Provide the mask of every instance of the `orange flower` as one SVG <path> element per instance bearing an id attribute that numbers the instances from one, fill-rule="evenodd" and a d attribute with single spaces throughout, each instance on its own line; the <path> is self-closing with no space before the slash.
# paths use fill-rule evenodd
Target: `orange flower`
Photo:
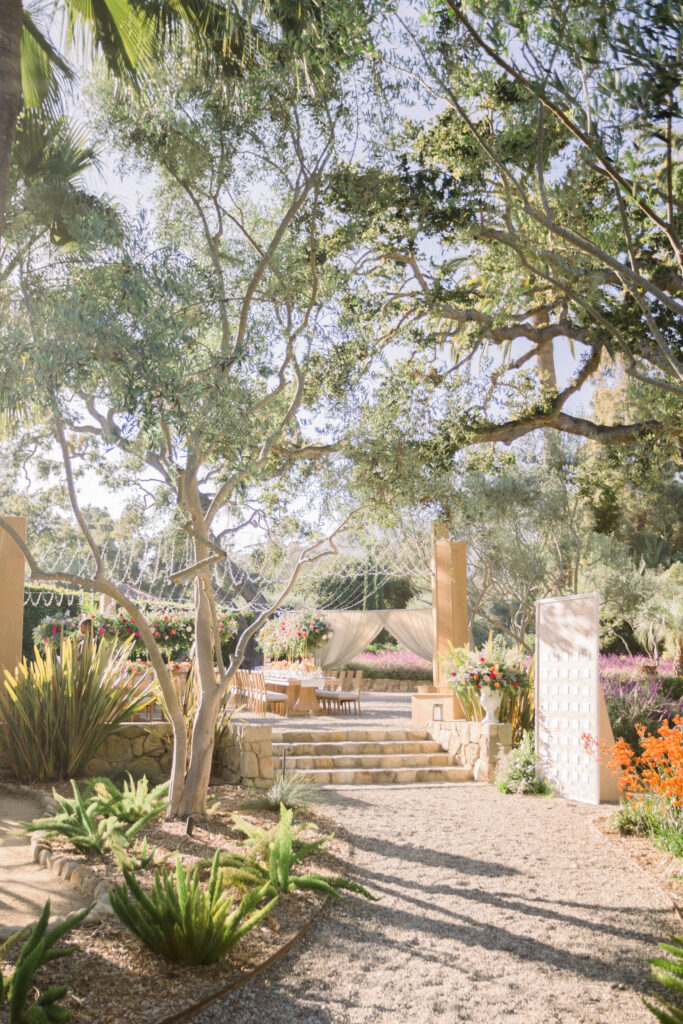
<path id="1" fill-rule="evenodd" d="M 617 772 L 621 771 L 619 785 L 630 800 L 641 794 L 656 794 L 671 800 L 675 805 L 683 806 L 683 716 L 675 716 L 673 727 L 666 723 L 662 724 L 655 735 L 647 735 L 644 726 L 636 725 L 643 750 L 643 754 L 637 757 L 628 743 L 621 738 L 611 749 L 609 765 Z"/>

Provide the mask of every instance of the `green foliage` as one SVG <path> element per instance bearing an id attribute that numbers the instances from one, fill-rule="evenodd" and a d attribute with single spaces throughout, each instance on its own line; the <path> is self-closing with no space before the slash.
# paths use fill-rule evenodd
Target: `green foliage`
<path id="1" fill-rule="evenodd" d="M 673 993 L 683 994 L 683 935 L 670 936 L 670 943 L 660 943 L 659 947 L 671 956 L 654 958 L 649 961 L 654 979 Z M 677 1007 L 666 1000 L 660 999 L 658 1007 L 644 999 L 645 1004 L 662 1024 L 683 1024 L 683 1007 L 680 1002 Z"/>
<path id="2" fill-rule="evenodd" d="M 97 646 L 92 642 L 66 638 L 61 641 L 58 651 L 51 645 L 43 656 L 37 649 L 33 662 L 24 660 L 13 675 L 6 671 L 4 681 L 0 681 L 0 749 L 15 776 L 23 781 L 40 781 L 81 775 L 89 762 L 110 734 L 148 703 L 152 696 L 151 688 L 142 681 L 131 683 L 128 673 L 128 649 L 104 642 Z"/>
<path id="3" fill-rule="evenodd" d="M 147 947 L 172 962 L 194 965 L 216 963 L 251 929 L 268 915 L 277 901 L 277 894 L 264 903 L 270 889 L 267 884 L 258 885 L 243 895 L 238 906 L 234 908 L 235 898 L 225 892 L 225 880 L 219 866 L 218 850 L 213 858 L 207 887 L 200 887 L 200 867 L 196 866 L 191 876 L 186 873 L 178 857 L 175 872 L 166 869 L 156 871 L 150 894 L 143 891 L 130 867 L 122 866 L 126 885 L 115 886 L 110 895 L 111 905 L 119 918 Z"/>
<path id="4" fill-rule="evenodd" d="M 123 784 L 123 789 L 119 790 L 109 778 L 99 778 L 93 781 L 93 801 L 99 814 L 116 818 L 121 823 L 125 822 L 133 824 L 143 819 L 148 820 L 162 813 L 166 809 L 169 786 L 168 782 L 162 783 L 150 790 L 147 777 L 143 775 L 136 783 L 128 772 L 128 778 Z"/>
<path id="5" fill-rule="evenodd" d="M 543 779 L 537 775 L 533 733 L 529 731 L 524 733 L 518 746 L 501 762 L 496 775 L 496 785 L 501 792 L 509 794 L 522 794 L 549 795 L 553 792 L 551 786 Z"/>
<path id="6" fill-rule="evenodd" d="M 132 783 L 127 796 L 120 792 L 107 779 L 96 779 L 90 782 L 81 794 L 75 780 L 71 780 L 74 798 L 63 797 L 53 790 L 53 795 L 59 806 L 58 812 L 52 816 L 21 823 L 26 831 L 42 830 L 47 838 L 62 836 L 76 848 L 84 852 L 95 851 L 101 854 L 107 851 L 118 852 L 126 848 L 139 831 L 162 812 L 166 805 L 166 797 L 161 797 L 159 791 L 167 792 L 167 784 L 157 788 L 147 795 L 147 779 L 143 778 L 136 789 Z"/>
<path id="7" fill-rule="evenodd" d="M 49 929 L 50 903 L 48 899 L 38 921 L 33 927 L 29 926 L 16 933 L 0 947 L 0 960 L 4 959 L 5 954 L 16 944 L 26 938 L 11 974 L 7 977 L 0 976 L 0 1005 L 8 1004 L 9 1024 L 47 1024 L 52 1021 L 60 1024 L 71 1019 L 71 1012 L 57 1003 L 67 994 L 66 986 L 51 987 L 43 993 L 39 993 L 31 1005 L 27 1006 L 28 999 L 35 986 L 34 975 L 39 967 L 55 959 L 69 955 L 73 952 L 72 948 L 54 948 L 56 943 L 70 930 L 79 926 L 87 916 L 93 905 L 70 917 L 61 923 Z"/>
<path id="8" fill-rule="evenodd" d="M 283 805 L 288 808 L 301 808 L 320 801 L 322 797 L 318 786 L 302 770 L 282 771 L 274 780 L 271 786 L 266 790 L 253 795 L 242 805 L 246 808 L 277 810 Z"/>
<path id="9" fill-rule="evenodd" d="M 254 825 L 237 815 L 233 814 L 233 823 L 236 829 L 247 837 L 241 842 L 249 851 L 248 855 L 252 860 L 268 862 L 273 844 L 280 833 L 280 824 L 270 827 L 266 827 Z M 301 832 L 313 829 L 317 831 L 317 826 L 309 822 L 304 822 L 291 825 L 292 845 L 296 854 L 305 849 L 306 855 L 310 855 L 315 849 L 319 849 L 331 836 L 316 840 L 312 843 L 303 841 L 298 838 Z"/>
<path id="10" fill-rule="evenodd" d="M 293 811 L 281 806 L 279 826 L 267 836 L 256 834 L 248 836 L 258 846 L 269 850 L 267 860 L 258 860 L 253 857 L 227 853 L 220 854 L 220 865 L 226 869 L 227 876 L 234 882 L 266 885 L 267 891 L 277 895 L 299 890 L 315 891 L 333 896 L 339 896 L 345 891 L 354 892 L 370 900 L 378 899 L 361 885 L 343 877 L 328 877 L 316 873 L 304 874 L 292 874 L 292 869 L 313 853 L 320 850 L 329 837 L 324 837 L 308 842 L 296 840 L 293 825 Z"/>
<path id="11" fill-rule="evenodd" d="M 655 845 L 676 857 L 683 858 L 683 808 L 676 805 L 669 799 L 661 796 L 645 794 L 637 796 L 621 803 L 611 820 L 614 827 L 621 835 L 636 835 L 650 838 Z"/>

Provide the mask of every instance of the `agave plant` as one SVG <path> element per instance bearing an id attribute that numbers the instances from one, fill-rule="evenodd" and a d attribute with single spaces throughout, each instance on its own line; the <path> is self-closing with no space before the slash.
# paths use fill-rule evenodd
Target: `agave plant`
<path id="1" fill-rule="evenodd" d="M 118 821 L 134 824 L 143 818 L 147 821 L 163 812 L 166 808 L 169 786 L 168 781 L 149 790 L 148 779 L 144 774 L 136 783 L 129 772 L 121 790 L 107 777 L 96 778 L 91 785 L 97 812 L 105 816 L 114 816 Z"/>
<path id="2" fill-rule="evenodd" d="M 670 937 L 670 943 L 659 943 L 660 948 L 671 955 L 673 959 L 661 957 L 650 959 L 653 977 L 661 984 L 674 993 L 683 994 L 683 934 Z M 644 999 L 645 1004 L 662 1024 L 683 1024 L 683 1007 L 677 1006 L 663 999 L 659 999 L 661 1005 L 656 1006 Z"/>
<path id="3" fill-rule="evenodd" d="M 0 972 L 0 1006 L 7 1002 L 10 1024 L 41 1024 L 45 1022 L 65 1022 L 71 1020 L 71 1012 L 57 1003 L 67 994 L 67 986 L 54 986 L 37 995 L 31 1006 L 26 1007 L 31 992 L 35 990 L 34 973 L 40 966 L 57 958 L 69 955 L 73 952 L 73 947 L 54 948 L 56 943 L 65 933 L 79 925 L 92 909 L 92 905 L 49 929 L 50 902 L 48 899 L 35 926 L 21 929 L 0 946 L 0 961 L 6 958 L 8 951 L 19 942 L 25 939 L 12 973 L 6 978 Z"/>
<path id="4" fill-rule="evenodd" d="M 118 853 L 126 848 L 138 832 L 160 812 L 158 807 L 153 808 L 124 829 L 122 821 L 112 814 L 103 815 L 98 798 L 93 792 L 95 785 L 102 780 L 93 780 L 81 794 L 76 782 L 71 780 L 74 798 L 63 797 L 53 790 L 59 809 L 55 815 L 20 824 L 27 831 L 42 830 L 47 838 L 63 836 L 76 848 L 85 852 L 94 850 L 100 854 L 108 850 Z"/>
<path id="5" fill-rule="evenodd" d="M 6 671 L 4 681 L 0 681 L 0 751 L 16 777 L 23 781 L 38 781 L 82 775 L 88 763 L 111 733 L 153 699 L 153 688 L 143 680 L 130 681 L 128 668 L 129 642 L 121 646 L 111 643 L 63 637 L 58 648 L 49 644 L 44 655 L 36 648 L 33 661 L 24 660 L 13 675 Z"/>
<path id="6" fill-rule="evenodd" d="M 330 836 L 323 837 L 309 842 L 302 842 L 296 839 L 293 824 L 293 811 L 282 806 L 280 810 L 280 822 L 270 838 L 267 862 L 257 860 L 253 857 L 224 852 L 217 855 L 228 879 L 235 885 L 265 885 L 268 892 L 273 895 L 287 893 L 297 890 L 311 890 L 338 897 L 345 891 L 353 892 L 375 902 L 377 898 L 361 885 L 343 877 L 323 876 L 317 873 L 293 874 L 291 869 L 323 846 Z"/>
<path id="7" fill-rule="evenodd" d="M 150 949 L 172 962 L 196 965 L 217 962 L 251 929 L 268 915 L 277 901 L 277 893 L 261 906 L 269 894 L 269 885 L 257 885 L 245 893 L 235 908 L 235 897 L 225 892 L 225 880 L 220 870 L 218 851 L 213 859 L 207 887 L 201 887 L 199 879 L 200 869 L 198 865 L 189 877 L 178 857 L 175 872 L 167 870 L 156 871 L 153 885 L 149 895 L 143 891 L 130 867 L 123 865 L 122 869 L 126 885 L 115 886 L 110 893 L 111 905 L 120 920 Z"/>

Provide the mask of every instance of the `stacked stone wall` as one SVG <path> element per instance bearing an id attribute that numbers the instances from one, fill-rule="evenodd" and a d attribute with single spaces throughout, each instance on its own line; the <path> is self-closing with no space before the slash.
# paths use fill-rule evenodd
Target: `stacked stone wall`
<path id="1" fill-rule="evenodd" d="M 423 680 L 390 678 L 363 678 L 362 685 L 362 691 L 369 692 L 391 692 L 418 693 L 418 686 L 431 686 L 432 682 L 428 679 Z"/>
<path id="2" fill-rule="evenodd" d="M 458 720 L 454 721 L 431 721 L 427 726 L 429 733 L 449 754 L 457 765 L 467 766 L 471 770 L 476 781 L 490 782 L 494 781 L 499 761 L 510 752 L 512 744 L 512 725 L 505 723 L 487 724 L 471 721 Z"/>
<path id="3" fill-rule="evenodd" d="M 140 723 L 123 723 L 106 740 L 95 757 L 89 761 L 85 773 L 87 777 L 100 776 L 117 777 L 128 771 L 135 777 L 146 775 L 151 782 L 157 783 L 169 778 L 171 766 L 172 740 L 172 726 L 167 722 Z M 268 725 L 234 721 L 229 727 L 214 754 L 212 781 L 251 786 L 258 788 L 268 788 L 273 781 L 272 730 Z M 9 779 L 11 775 L 7 765 L 0 762 L 0 778 Z"/>

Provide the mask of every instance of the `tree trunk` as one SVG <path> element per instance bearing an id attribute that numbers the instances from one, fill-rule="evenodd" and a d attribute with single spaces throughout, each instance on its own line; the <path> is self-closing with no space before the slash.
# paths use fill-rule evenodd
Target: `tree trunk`
<path id="1" fill-rule="evenodd" d="M 673 673 L 678 676 L 683 675 L 683 639 L 680 635 L 676 637 L 675 644 L 675 651 L 673 669 Z"/>
<path id="2" fill-rule="evenodd" d="M 22 28 L 22 7 L 21 0 L 0 0 L 0 238 L 3 229 L 8 191 L 11 149 L 15 134 L 17 120 L 21 106 L 22 90 L 21 82 L 20 47 Z"/>
<path id="3" fill-rule="evenodd" d="M 214 745 L 216 717 L 224 690 L 215 677 L 211 609 L 201 579 L 195 579 L 195 660 L 198 686 L 198 700 L 192 732 L 189 763 L 178 813 L 179 817 L 185 818 L 193 814 L 204 814 L 206 810 L 206 799 L 209 784 Z"/>

